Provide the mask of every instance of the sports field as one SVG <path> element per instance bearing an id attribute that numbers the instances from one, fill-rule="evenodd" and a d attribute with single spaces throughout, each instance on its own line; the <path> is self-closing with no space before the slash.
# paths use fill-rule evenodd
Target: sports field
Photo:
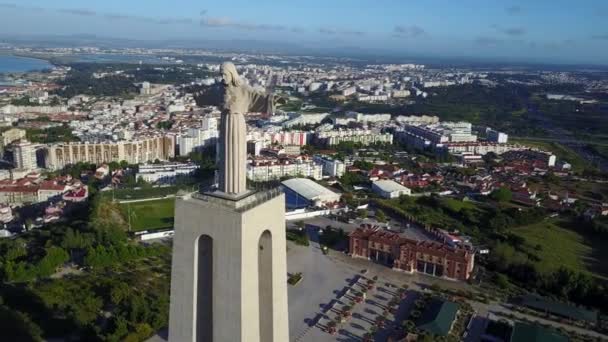
<path id="1" fill-rule="evenodd" d="M 130 221 L 132 231 L 152 230 L 156 229 L 173 227 L 174 219 L 175 198 L 167 198 L 169 199 L 164 199 L 140 202 L 128 203 L 121 204 L 121 209 L 126 221 Z"/>

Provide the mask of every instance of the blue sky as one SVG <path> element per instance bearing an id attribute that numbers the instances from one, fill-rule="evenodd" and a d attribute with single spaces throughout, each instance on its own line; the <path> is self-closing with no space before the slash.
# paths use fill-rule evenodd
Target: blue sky
<path id="1" fill-rule="evenodd" d="M 212 40 L 249 39 L 287 42 L 306 47 L 355 47 L 371 51 L 393 51 L 412 56 L 455 57 L 474 57 L 517 61 L 608 64 L 608 0 L 567 1 L 563 0 L 506 1 L 492 0 L 342 0 L 223 0 L 219 1 L 169 0 L 114 0 L 94 1 L 72 0 L 17 0 L 4 2 L 0 0 L 0 33 L 8 35 L 55 34 L 94 34 L 106 37 L 145 39 L 193 39 Z"/>

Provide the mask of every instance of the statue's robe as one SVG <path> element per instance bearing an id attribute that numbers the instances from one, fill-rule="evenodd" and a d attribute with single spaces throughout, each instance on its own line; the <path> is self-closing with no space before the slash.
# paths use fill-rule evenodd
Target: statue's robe
<path id="1" fill-rule="evenodd" d="M 246 125 L 244 114 L 252 112 L 256 112 L 271 113 L 274 109 L 273 95 L 257 91 L 246 85 L 225 87 L 223 110 L 220 125 L 219 154 L 219 190 L 232 195 L 240 194 L 246 192 L 247 147 L 246 134 Z"/>

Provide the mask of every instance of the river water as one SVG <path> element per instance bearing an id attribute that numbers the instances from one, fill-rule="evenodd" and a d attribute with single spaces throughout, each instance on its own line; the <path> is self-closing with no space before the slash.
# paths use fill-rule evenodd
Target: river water
<path id="1" fill-rule="evenodd" d="M 20 57 L 9 55 L 0 55 L 0 73 L 23 72 L 33 71 L 40 70 L 49 69 L 54 66 L 48 62 L 44 60 L 36 59 L 32 58 Z"/>

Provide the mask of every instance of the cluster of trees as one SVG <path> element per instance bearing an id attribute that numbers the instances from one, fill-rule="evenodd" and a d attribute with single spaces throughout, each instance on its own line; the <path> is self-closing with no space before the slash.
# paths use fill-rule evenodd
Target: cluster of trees
<path id="1" fill-rule="evenodd" d="M 498 202 L 507 202 L 511 201 L 512 197 L 512 193 L 510 189 L 506 187 L 501 187 L 501 188 L 494 190 L 490 195 L 491 198 Z"/>
<path id="2" fill-rule="evenodd" d="M 147 65 L 134 67 L 133 65 L 127 65 L 120 68 L 128 69 L 128 73 L 132 75 L 135 82 L 142 82 L 147 81 L 151 83 L 166 84 L 174 84 L 174 85 L 191 83 L 193 79 L 198 79 L 217 76 L 206 69 L 201 69 L 194 66 L 183 65 L 178 67 L 172 66 L 157 66 Z"/>
<path id="3" fill-rule="evenodd" d="M 121 75 L 113 75 L 101 78 L 94 78 L 92 74 L 97 71 L 109 71 L 102 65 L 96 65 L 92 63 L 94 65 L 80 64 L 73 64 L 72 68 L 65 79 L 60 82 L 63 87 L 54 93 L 65 98 L 70 98 L 82 94 L 96 96 L 130 96 L 138 91 L 133 80 Z M 92 66 L 97 68 L 91 69 Z"/>
<path id="4" fill-rule="evenodd" d="M 608 218 L 604 216 L 605 217 L 601 217 L 594 219 L 591 223 L 591 227 L 592 231 L 596 233 L 607 234 L 608 232 Z"/>
<path id="5" fill-rule="evenodd" d="M 10 341 L 43 341 L 42 334 L 42 330 L 38 325 L 33 322 L 29 316 L 21 312 L 13 310 L 5 305 L 2 297 L 0 297 L 0 328 L 3 337 Z"/>
<path id="6" fill-rule="evenodd" d="M 134 244 L 127 239 L 125 223 L 118 206 L 110 200 L 96 194 L 90 204 L 74 213 L 67 225 L 55 224 L 31 231 L 14 240 L 0 239 L 0 276 L 3 281 L 0 285 L 0 326 L 3 330 L 2 336 L 21 341 L 39 341 L 43 338 L 68 338 L 76 340 L 133 341 L 143 341 L 168 324 L 170 248 L 162 243 L 144 247 Z M 77 266 L 88 266 L 92 268 L 77 275 L 64 275 L 57 278 L 49 278 L 60 266 L 67 265 L 68 260 Z M 153 267 L 138 267 L 144 259 L 154 258 Z"/>
<path id="7" fill-rule="evenodd" d="M 340 183 L 345 190 L 352 190 L 354 186 L 359 185 L 365 186 L 370 184 L 369 180 L 366 177 L 359 173 L 351 172 L 345 172 L 341 178 L 340 179 Z"/>
<path id="8" fill-rule="evenodd" d="M 39 105 L 38 102 L 31 102 L 31 100 L 30 96 L 26 95 L 25 96 L 15 99 L 11 100 L 10 104 L 16 106 L 35 106 Z"/>
<path id="9" fill-rule="evenodd" d="M 208 147 L 198 152 L 194 152 L 190 153 L 189 158 L 195 163 L 199 165 L 199 168 L 195 174 L 195 177 L 200 181 L 204 181 L 214 177 L 215 172 L 217 168 L 215 158 L 216 160 L 216 151 L 215 146 L 211 147 Z"/>
<path id="10" fill-rule="evenodd" d="M 373 169 L 374 168 L 374 164 L 372 162 L 360 160 L 358 160 L 353 163 L 353 166 L 358 168 L 362 170 L 369 171 Z"/>
<path id="11" fill-rule="evenodd" d="M 342 228 L 334 228 L 328 225 L 323 231 L 323 233 L 319 235 L 319 241 L 321 245 L 330 247 L 334 248 L 343 241 L 347 240 L 347 236 Z"/>
<path id="12" fill-rule="evenodd" d="M 26 136 L 29 141 L 36 143 L 45 143 L 64 142 L 77 141 L 78 139 L 72 133 L 72 129 L 66 124 L 62 124 L 64 125 L 52 127 L 44 129 L 26 129 Z"/>
<path id="13" fill-rule="evenodd" d="M 147 81 L 152 83 L 167 84 L 182 84 L 191 82 L 194 78 L 205 78 L 211 76 L 210 71 L 184 65 L 180 67 L 147 65 L 143 66 L 133 64 L 115 63 L 74 63 L 70 64 L 72 68 L 65 80 L 60 83 L 64 87 L 56 92 L 60 96 L 68 98 L 81 94 L 97 96 L 119 96 L 130 97 L 139 91 L 135 84 Z M 101 78 L 93 78 L 92 74 L 96 72 L 107 72 L 111 73 L 119 70 L 123 71 L 123 75 L 111 75 Z"/>
<path id="14" fill-rule="evenodd" d="M 298 245 L 305 246 L 309 246 L 309 239 L 306 230 L 303 230 L 303 223 L 302 221 L 302 226 L 297 229 L 291 229 L 287 230 L 286 235 L 287 240 L 292 241 Z"/>
<path id="15" fill-rule="evenodd" d="M 77 217 L 73 218 L 72 226 L 56 225 L 49 227 L 49 231 L 44 230 L 31 232 L 16 240 L 0 240 L 0 274 L 5 281 L 12 282 L 27 282 L 46 278 L 56 272 L 59 267 L 70 261 L 72 255 L 86 255 L 83 260 L 71 260 L 83 265 L 92 266 L 107 266 L 122 260 L 130 260 L 157 255 L 159 251 L 154 248 L 147 248 L 128 244 L 126 232 L 127 226 L 118 205 L 108 199 L 96 198 L 93 202 L 88 222 L 82 221 Z M 83 214 L 86 218 L 86 207 Z"/>
<path id="16" fill-rule="evenodd" d="M 594 218 L 590 221 L 583 218 L 579 218 L 579 226 L 583 228 L 587 231 L 597 236 L 608 236 L 608 217 L 604 216 L 600 216 Z"/>
<path id="17" fill-rule="evenodd" d="M 112 245 L 108 246 L 100 245 L 88 248 L 84 260 L 85 265 L 93 268 L 110 266 L 120 262 L 127 262 L 144 257 L 157 256 L 163 253 L 163 249 L 155 248 L 155 246 L 145 247 L 134 245 L 128 245 L 120 244 L 118 245 Z"/>
<path id="18" fill-rule="evenodd" d="M 42 257 L 36 261 L 32 261 L 33 255 L 28 255 L 24 242 L 18 239 L 15 243 L 5 243 L 0 246 L 2 253 L 0 256 L 0 273 L 5 280 L 9 282 L 24 282 L 47 277 L 56 272 L 57 268 L 69 260 L 69 255 L 63 248 L 55 246 L 48 247 L 43 249 Z"/>
<path id="19" fill-rule="evenodd" d="M 158 128 L 156 129 L 164 129 L 166 130 L 171 129 L 172 125 L 173 127 L 174 121 L 172 120 L 165 120 L 167 121 L 162 121 L 157 123 L 156 127 Z"/>

